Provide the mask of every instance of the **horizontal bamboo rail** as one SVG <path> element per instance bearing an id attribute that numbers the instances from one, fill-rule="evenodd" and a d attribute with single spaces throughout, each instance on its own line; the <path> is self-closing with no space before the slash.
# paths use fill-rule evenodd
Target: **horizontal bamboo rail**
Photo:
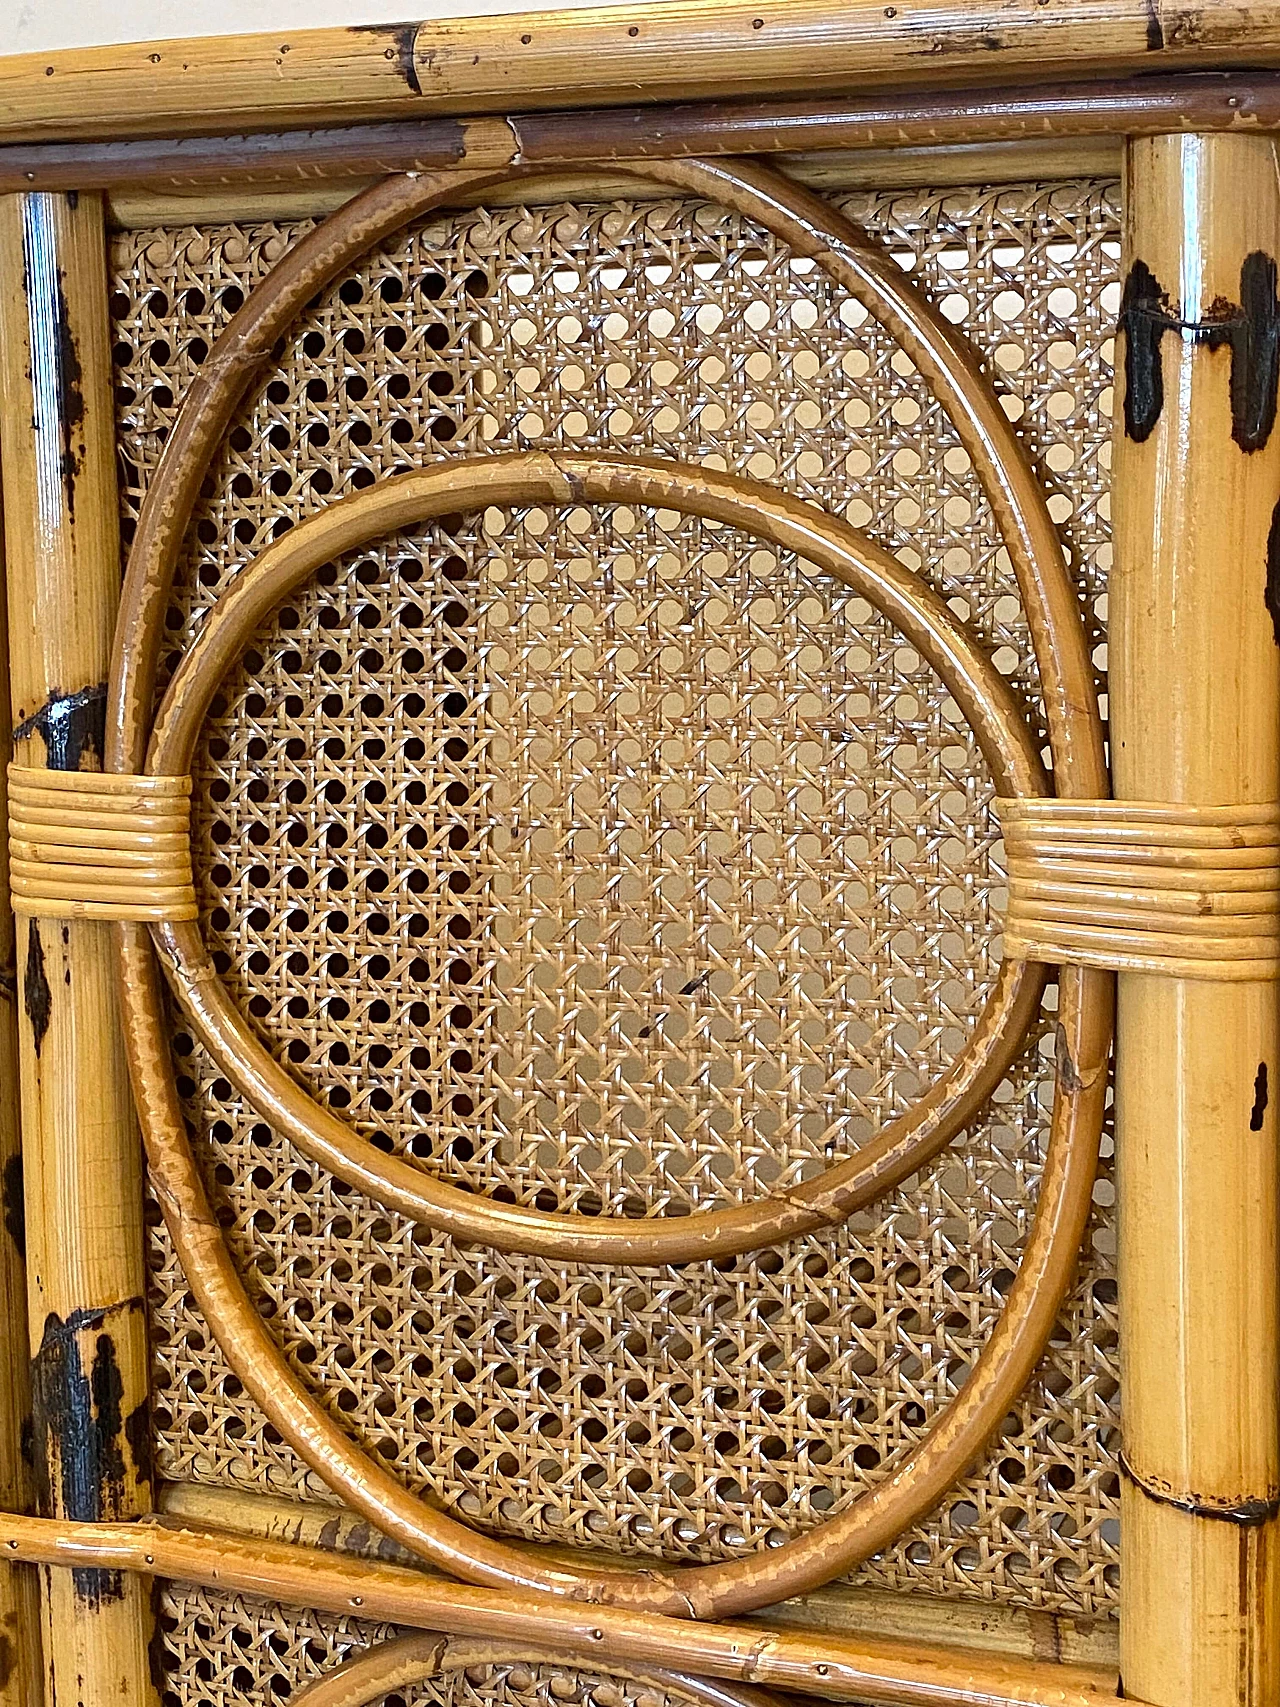
<path id="1" fill-rule="evenodd" d="M 971 90 L 824 102 L 810 100 L 714 102 L 463 119 L 449 117 L 259 134 L 103 142 L 18 144 L 0 147 L 0 191 L 93 189 L 242 190 L 254 185 L 305 185 L 459 166 L 545 165 L 558 167 L 698 155 L 849 151 L 879 154 L 878 169 L 887 169 L 900 149 L 927 150 L 922 160 L 945 166 L 942 150 L 1007 143 L 1037 144 L 1185 131 L 1254 131 L 1280 128 L 1280 74 L 1254 72 L 1178 76 L 1070 85 L 1035 85 L 1023 90 Z"/>
<path id="2" fill-rule="evenodd" d="M 655 0 L 641 9 L 625 4 L 561 11 L 118 45 L 0 60 L 0 137 L 43 139 L 149 135 L 530 108 L 617 105 L 659 100 L 846 91 L 861 84 L 924 88 L 954 87 L 978 80 L 993 88 L 1035 79 L 1280 65 L 1280 6 L 1273 0 L 1205 0 L 1192 11 L 1172 0 L 1011 0 L 996 11 L 983 0 L 955 0 L 945 8 L 915 0 L 888 7 L 880 0 Z"/>
<path id="3" fill-rule="evenodd" d="M 886 190 L 991 183 L 1005 184 L 1081 177 L 1119 178 L 1123 160 L 1123 141 L 1109 136 L 1085 137 L 939 147 L 774 156 L 773 167 L 791 181 L 829 193 L 862 189 Z M 238 221 L 323 219 L 379 180 L 334 176 L 303 183 L 257 184 L 174 190 L 159 187 L 106 191 L 108 223 L 119 230 Z M 480 191 L 462 188 L 439 205 L 452 208 L 554 205 L 562 201 L 597 202 L 620 198 L 636 201 L 670 198 L 671 187 L 651 177 L 633 175 L 605 165 L 594 170 L 550 167 L 532 177 Z"/>
<path id="4" fill-rule="evenodd" d="M 819 1647 L 828 1635 L 981 1650 L 985 1655 L 1044 1661 L 1111 1674 L 1118 1668 L 1118 1627 L 1115 1619 L 1075 1619 L 1068 1615 L 1019 1608 L 995 1602 L 957 1600 L 836 1583 L 752 1614 L 752 1622 L 804 1632 Z M 405 1566 L 438 1577 L 433 1568 L 350 1511 L 317 1502 L 304 1502 L 232 1488 L 187 1482 L 161 1484 L 157 1490 L 159 1512 L 187 1527 L 214 1528 L 261 1539 L 318 1547 L 368 1559 Z M 558 1563 L 571 1566 L 584 1563 L 584 1549 L 547 1546 L 537 1549 Z M 600 1554 L 596 1561 L 603 1567 L 645 1569 L 644 1559 Z"/>
<path id="5" fill-rule="evenodd" d="M 1116 1699 L 1116 1674 L 924 1643 L 902 1644 L 740 1625 L 700 1622 L 437 1580 L 415 1570 L 309 1548 L 157 1523 L 76 1524 L 0 1514 L 0 1557 L 52 1566 L 140 1572 L 320 1610 L 457 1635 L 550 1646 L 593 1665 L 608 1661 L 659 1666 L 878 1707 L 1099 1707 Z"/>

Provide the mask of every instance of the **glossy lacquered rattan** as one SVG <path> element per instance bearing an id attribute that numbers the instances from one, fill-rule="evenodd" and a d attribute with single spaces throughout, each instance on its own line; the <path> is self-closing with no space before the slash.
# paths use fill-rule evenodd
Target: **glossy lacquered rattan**
<path id="1" fill-rule="evenodd" d="M 10 882 L 14 912 L 37 917 L 181 921 L 198 917 L 190 865 L 190 776 L 142 777 L 35 769 L 11 763 L 8 772 Z"/>
<path id="2" fill-rule="evenodd" d="M 1280 977 L 1280 805 L 1184 805 L 1137 801 L 1002 801 L 997 802 L 1008 855 L 1010 890 L 1004 935 L 1005 953 L 1011 957 L 1221 981 L 1269 980 Z"/>
<path id="3" fill-rule="evenodd" d="M 471 297 L 471 302 L 474 302 L 480 311 L 483 312 L 483 297 Z M 584 1217 L 584 1227 L 591 1227 L 593 1217 Z M 478 1173 L 478 1169 L 473 1169 L 463 1168 L 463 1172 L 464 1176 L 469 1173 Z M 462 1116 L 454 1116 L 454 1118 L 463 1118 L 463 1125 L 468 1125 Z M 461 766 L 461 770 L 466 774 L 466 766 Z M 664 526 L 668 527 L 672 526 L 671 522 L 667 522 Z M 765 1511 L 766 1506 L 761 1507 L 761 1511 Z M 604 1531 L 604 1535 L 608 1535 L 608 1531 Z M 570 1198 L 570 1204 L 574 1201 Z M 465 296 L 463 300 L 467 300 Z M 461 1157 L 459 1157 L 459 1161 L 461 1161 Z M 500 1174 L 498 1174 L 498 1178 L 500 1178 Z"/>

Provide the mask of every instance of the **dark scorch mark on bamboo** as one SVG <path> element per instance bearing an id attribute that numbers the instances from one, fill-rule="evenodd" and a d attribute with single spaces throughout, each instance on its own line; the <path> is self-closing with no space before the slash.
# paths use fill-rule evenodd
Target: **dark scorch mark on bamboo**
<path id="1" fill-rule="evenodd" d="M 1138 259 L 1131 267 L 1125 282 L 1120 311 L 1119 324 L 1125 346 L 1125 397 L 1124 408 L 1126 436 L 1137 442 L 1144 442 L 1155 427 L 1163 407 L 1164 393 L 1160 349 L 1161 337 L 1170 324 L 1166 293 L 1147 264 Z"/>
<path id="2" fill-rule="evenodd" d="M 26 1260 L 24 1187 L 22 1158 L 20 1154 L 13 1154 L 5 1163 L 0 1193 L 3 1203 L 3 1220 L 5 1228 L 15 1247 L 20 1258 Z"/>
<path id="3" fill-rule="evenodd" d="M 1250 1115 L 1249 1127 L 1251 1131 L 1259 1133 L 1262 1129 L 1269 1098 L 1268 1087 L 1268 1071 L 1266 1063 L 1262 1062 L 1258 1067 L 1254 1085 L 1254 1100 Z"/>
<path id="4" fill-rule="evenodd" d="M 1275 423 L 1280 372 L 1280 299 L 1277 295 L 1277 266 L 1274 257 L 1255 250 L 1241 264 L 1239 304 L 1217 297 L 1199 320 L 1182 319 L 1151 269 L 1141 259 L 1134 262 L 1126 279 L 1118 323 L 1125 340 L 1125 432 L 1134 442 L 1145 442 L 1160 418 L 1165 400 L 1160 345 L 1165 332 L 1174 332 L 1212 350 L 1226 347 L 1231 351 L 1230 394 L 1233 439 L 1247 454 L 1265 447 Z"/>
<path id="5" fill-rule="evenodd" d="M 419 96 L 423 93 L 418 73 L 415 54 L 417 34 L 420 26 L 415 22 L 397 24 L 369 24 L 348 26 L 351 34 L 382 37 L 387 39 L 386 57 L 395 61 L 400 74 L 411 91 Z"/>
<path id="6" fill-rule="evenodd" d="M 38 1058 L 51 1019 L 52 999 L 46 971 L 45 959 L 38 921 L 33 918 L 29 921 L 26 963 L 23 980 L 23 993 L 24 1009 L 32 1028 L 34 1050 Z"/>
<path id="7" fill-rule="evenodd" d="M 64 1320 L 53 1312 L 47 1316 L 40 1346 L 31 1364 L 37 1486 L 42 1512 L 78 1522 L 109 1521 L 126 1513 L 123 1398 L 124 1386 L 113 1335 L 104 1324 L 111 1315 L 141 1307 L 141 1299 L 131 1299 L 118 1306 L 75 1311 Z M 91 1610 L 124 1596 L 124 1573 L 110 1569 L 78 1567 L 72 1573 L 76 1598 Z M 83 1354 L 91 1342 L 92 1358 L 86 1373 Z"/>
<path id="8" fill-rule="evenodd" d="M 149 1400 L 144 1398 L 127 1416 L 124 1423 L 124 1432 L 134 1467 L 135 1483 L 149 1487 L 153 1479 L 154 1470 L 151 1416 Z"/>
<path id="9" fill-rule="evenodd" d="M 1213 348 L 1217 343 L 1228 343 L 1231 349 L 1231 397 L 1234 440 L 1248 453 L 1265 447 L 1275 423 L 1277 404 L 1277 383 L 1280 376 L 1280 299 L 1277 295 L 1277 263 L 1273 257 L 1257 250 L 1246 257 L 1241 270 L 1240 296 L 1241 306 L 1236 318 L 1218 334 L 1211 331 L 1206 339 Z"/>
<path id="10" fill-rule="evenodd" d="M 150 1583 L 150 1616 L 147 1647 L 148 1671 L 151 1683 L 158 1699 L 163 1700 L 170 1687 L 168 1650 L 162 1621 L 163 1607 L 163 1590 L 161 1582 L 153 1577 Z"/>
<path id="11" fill-rule="evenodd" d="M 1241 1528 L 1254 1528 L 1267 1524 L 1280 1514 L 1280 1496 L 1252 1496 L 1228 1503 L 1215 1502 L 1192 1493 L 1179 1493 L 1163 1482 L 1156 1484 L 1139 1476 L 1121 1452 L 1118 1456 L 1119 1467 L 1126 1480 L 1147 1499 L 1155 1504 L 1167 1506 L 1196 1517 L 1228 1523 Z"/>
<path id="12" fill-rule="evenodd" d="M 1165 37 L 1159 10 L 1159 0 L 1146 0 L 1147 17 L 1146 32 L 1146 46 L 1148 51 L 1159 51 L 1165 48 Z"/>
<path id="13" fill-rule="evenodd" d="M 1271 617 L 1276 644 L 1280 647 L 1280 501 L 1273 511 L 1268 535 L 1265 591 L 1264 600 L 1266 608 Z"/>
<path id="14" fill-rule="evenodd" d="M 104 682 L 67 693 L 55 688 L 41 707 L 14 727 L 14 743 L 29 739 L 37 732 L 44 738 L 48 769 L 62 771 L 77 771 L 83 768 L 82 759 L 89 753 L 101 762 L 104 752 L 108 685 Z"/>
<path id="15" fill-rule="evenodd" d="M 61 466 L 69 521 L 74 521 L 76 482 L 83 468 L 84 452 L 83 424 L 85 415 L 82 368 L 66 300 L 63 271 L 58 268 L 55 296 L 55 324 L 53 329 L 58 427 L 62 443 Z M 78 199 L 76 192 L 71 192 L 67 199 L 74 208 Z"/>

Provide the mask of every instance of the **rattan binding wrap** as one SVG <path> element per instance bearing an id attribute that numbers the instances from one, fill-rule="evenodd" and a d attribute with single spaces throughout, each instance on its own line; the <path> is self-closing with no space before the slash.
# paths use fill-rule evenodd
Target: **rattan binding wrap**
<path id="1" fill-rule="evenodd" d="M 996 801 L 1005 841 L 1010 884 L 1004 943 L 1007 956 L 1038 961 L 1217 980 L 1280 978 L 1280 804 L 1203 806 L 1107 800 L 1022 799 Z"/>
<path id="2" fill-rule="evenodd" d="M 190 837 L 191 777 L 118 775 L 28 768 L 12 763 L 8 768 L 10 878 L 14 913 L 36 917 L 179 922 L 199 916 L 193 888 Z"/>

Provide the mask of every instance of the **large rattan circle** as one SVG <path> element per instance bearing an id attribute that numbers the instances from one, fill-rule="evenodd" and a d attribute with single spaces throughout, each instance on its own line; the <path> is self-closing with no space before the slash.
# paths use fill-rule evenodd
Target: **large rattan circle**
<path id="1" fill-rule="evenodd" d="M 258 555 L 214 608 L 175 673 L 158 714 L 147 764 L 151 774 L 188 774 L 204 715 L 227 670 L 239 658 L 261 620 L 324 563 L 388 534 L 454 512 L 507 504 L 615 503 L 664 508 L 737 527 L 811 562 L 851 588 L 893 622 L 940 677 L 971 726 L 1001 795 L 1039 795 L 1048 789 L 1035 744 L 1001 675 L 972 642 L 940 597 L 901 564 L 846 523 L 768 486 L 729 475 L 641 458 L 519 454 L 452 460 L 369 487 L 310 516 Z M 267 1121 L 315 1161 L 374 1199 L 415 1221 L 467 1240 L 569 1260 L 677 1261 L 744 1251 L 848 1214 L 866 1192 L 867 1162 L 860 1153 L 781 1194 L 678 1218 L 631 1219 L 560 1214 L 497 1201 L 459 1188 L 379 1149 L 290 1078 L 235 1008 L 194 923 L 171 923 L 166 930 L 165 967 L 175 993 L 202 1041 L 227 1076 Z M 1021 1049 L 1025 1026 L 1020 997 L 1028 976 L 1020 963 L 1005 963 L 974 1031 L 943 1078 L 874 1142 L 875 1153 L 918 1156 L 922 1141 L 935 1147 L 972 1116 Z"/>
<path id="2" fill-rule="evenodd" d="M 419 1554 L 466 1581 L 519 1586 L 597 1603 L 602 1627 L 615 1606 L 703 1618 L 740 1614 L 811 1589 L 853 1568 L 929 1510 L 984 1447 L 1039 1358 L 1067 1287 L 1090 1206 L 1104 1103 L 1113 982 L 1108 974 L 1063 968 L 1058 1007 L 1059 1076 L 1038 1201 L 1021 1268 L 991 1335 L 963 1387 L 917 1444 L 846 1510 L 773 1549 L 711 1565 L 618 1571 L 568 1567 L 475 1531 L 418 1497 L 353 1442 L 291 1367 L 240 1281 L 206 1194 L 176 1093 L 156 964 L 145 926 L 119 926 L 127 1044 L 154 1187 L 193 1294 L 234 1369 L 273 1425 L 349 1505 Z M 1000 408 L 964 339 L 923 300 L 889 257 L 830 207 L 754 164 L 646 161 L 643 175 L 729 204 L 814 260 L 896 336 L 955 423 L 1003 533 L 1025 607 L 1038 663 L 1058 794 L 1094 798 L 1108 789 L 1100 726 L 1080 614 L 1042 493 Z M 143 767 L 171 580 L 210 461 L 250 380 L 306 302 L 381 238 L 449 199 L 529 172 L 508 168 L 384 180 L 296 244 L 232 319 L 181 406 L 146 498 L 125 580 L 111 679 L 108 767 L 127 774 Z M 877 1176 L 879 1190 L 910 1173 L 937 1147 L 930 1137 Z M 1024 971 L 1007 985 L 1029 1024 L 1038 1006 L 1040 975 Z M 158 926 L 153 937 L 162 963 L 174 955 L 173 927 Z M 809 517 L 806 505 L 771 497 Z M 685 1256 L 707 1256 L 695 1241 Z"/>

